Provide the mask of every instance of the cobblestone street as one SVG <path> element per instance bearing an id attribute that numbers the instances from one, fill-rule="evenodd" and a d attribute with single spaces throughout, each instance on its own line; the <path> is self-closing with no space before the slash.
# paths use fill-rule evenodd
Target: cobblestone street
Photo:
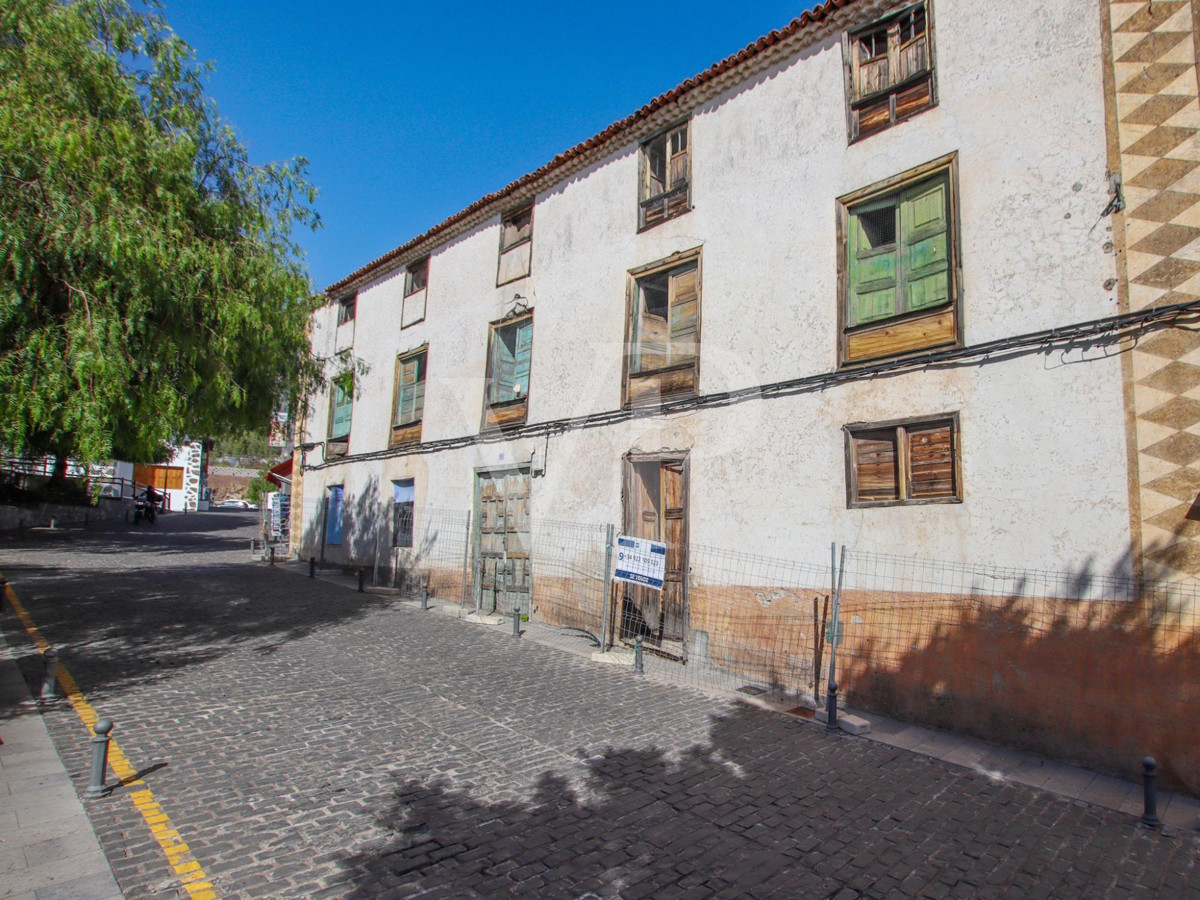
<path id="1" fill-rule="evenodd" d="M 739 897 L 1200 897 L 1197 833 L 1143 830 L 1133 816 L 1091 806 L 803 721 L 654 681 L 488 628 L 304 576 L 301 570 L 248 561 L 256 514 L 166 515 L 154 529 L 121 526 L 40 534 L 0 542 L 0 568 L 97 713 L 116 721 L 115 738 L 220 895 L 227 898 L 424 897 L 670 898 Z M 129 898 L 188 896 L 125 786 L 86 807 L 121 887 Z M 73 709 L 64 702 L 45 715 L 51 735 L 81 793 L 86 784 L 88 733 Z M 15 613 L 6 605 L 0 622 L 30 684 L 41 676 L 37 654 Z"/>

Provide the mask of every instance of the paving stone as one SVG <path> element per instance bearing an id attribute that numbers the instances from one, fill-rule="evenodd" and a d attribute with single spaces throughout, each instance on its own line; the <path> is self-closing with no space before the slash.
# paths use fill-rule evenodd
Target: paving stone
<path id="1" fill-rule="evenodd" d="M 982 757 L 955 738 L 889 726 L 891 737 L 952 753 L 972 768 L 962 768 L 727 699 L 668 685 L 530 641 L 507 639 L 506 629 L 472 627 L 454 615 L 431 616 L 382 592 L 360 594 L 329 578 L 307 579 L 303 568 L 245 563 L 249 527 L 239 530 L 231 516 L 163 516 L 155 530 L 107 529 L 0 544 L 0 566 L 97 711 L 116 720 L 118 742 L 219 892 L 226 897 L 330 898 L 421 897 L 746 897 L 1033 896 L 1049 883 L 1054 897 L 1088 897 L 1150 889 L 1183 893 L 1197 889 L 1195 833 L 1162 834 L 1138 829 L 1127 814 L 1062 801 L 1026 784 L 996 783 L 986 774 L 990 762 L 1034 769 L 1027 757 L 1000 751 Z M 184 897 L 181 885 L 125 790 L 85 807 L 113 870 L 130 898 Z M 69 772 L 87 773 L 86 733 L 70 706 L 61 705 L 44 719 Z M 17 620 L 5 609 L 0 624 L 13 648 L 29 645 Z M 1038 766 L 1031 778 L 1069 780 L 1065 771 Z M 25 653 L 21 663 L 27 682 L 36 680 L 37 657 Z"/>

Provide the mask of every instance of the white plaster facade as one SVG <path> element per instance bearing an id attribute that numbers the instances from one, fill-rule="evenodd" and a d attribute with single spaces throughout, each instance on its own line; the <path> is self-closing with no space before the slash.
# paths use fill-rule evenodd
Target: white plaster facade
<path id="1" fill-rule="evenodd" d="M 538 434 L 479 439 L 490 323 L 511 311 L 516 294 L 535 311 L 527 425 L 620 410 L 628 271 L 684 250 L 701 247 L 701 396 L 838 371 L 838 197 L 945 155 L 957 154 L 963 343 L 965 347 L 1117 314 L 1111 219 L 1100 215 L 1109 201 L 1101 24 L 1095 0 L 997 4 L 936 0 L 937 106 L 848 146 L 841 32 L 847 23 L 867 22 L 880 4 L 862 3 L 800 33 L 791 52 L 691 109 L 691 212 L 639 233 L 636 209 L 640 139 L 655 129 L 633 131 L 585 167 L 539 186 L 534 201 L 531 275 L 496 288 L 500 214 L 517 201 L 500 199 L 487 220 L 413 248 L 410 258 L 430 254 L 425 321 L 401 329 L 404 269 L 392 261 L 358 279 L 356 320 L 338 327 L 335 302 L 320 310 L 313 322 L 313 348 L 327 358 L 347 345 L 367 369 L 357 380 L 348 457 L 326 464 L 319 448 L 306 452 L 303 491 L 304 555 L 314 552 L 320 501 L 329 485 L 343 484 L 346 506 L 367 495 L 384 506 L 392 479 L 413 478 L 417 507 L 471 510 L 476 468 L 533 461 L 532 517 L 621 525 L 623 456 L 632 450 L 687 450 L 690 464 L 688 518 L 691 544 L 821 561 L 834 540 L 862 550 L 1028 569 L 1129 571 L 1131 517 L 1121 361 L 1114 348 L 1037 352 L 858 380 L 783 396 Z M 946 413 L 960 415 L 962 503 L 848 509 L 843 425 Z M 388 451 L 396 355 L 429 345 L 422 443 L 463 439 L 463 446 L 410 452 Z M 301 442 L 326 440 L 328 394 L 315 397 Z M 687 118 L 688 94 L 664 124 Z M 352 554 L 350 540 L 325 556 Z"/>

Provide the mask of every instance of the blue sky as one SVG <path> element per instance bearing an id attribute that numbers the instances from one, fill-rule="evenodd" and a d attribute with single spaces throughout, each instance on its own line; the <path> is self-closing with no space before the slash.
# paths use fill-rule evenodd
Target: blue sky
<path id="1" fill-rule="evenodd" d="M 166 0 L 165 15 L 174 30 L 216 67 L 208 90 L 257 163 L 303 155 L 308 159 L 324 227 L 318 233 L 299 233 L 315 288 L 320 289 L 629 114 L 654 97 L 812 7 L 816 1 L 736 3 L 612 1 L 600 7 L 550 3 L 422 3 L 234 2 L 230 0 Z"/>

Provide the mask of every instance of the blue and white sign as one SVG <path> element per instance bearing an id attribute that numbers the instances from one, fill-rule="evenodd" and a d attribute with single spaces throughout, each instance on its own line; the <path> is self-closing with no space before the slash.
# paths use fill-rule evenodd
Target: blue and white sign
<path id="1" fill-rule="evenodd" d="M 624 535 L 618 535 L 617 544 L 617 557 L 614 575 L 615 580 L 636 584 L 658 590 L 662 590 L 665 570 L 666 544 Z"/>

